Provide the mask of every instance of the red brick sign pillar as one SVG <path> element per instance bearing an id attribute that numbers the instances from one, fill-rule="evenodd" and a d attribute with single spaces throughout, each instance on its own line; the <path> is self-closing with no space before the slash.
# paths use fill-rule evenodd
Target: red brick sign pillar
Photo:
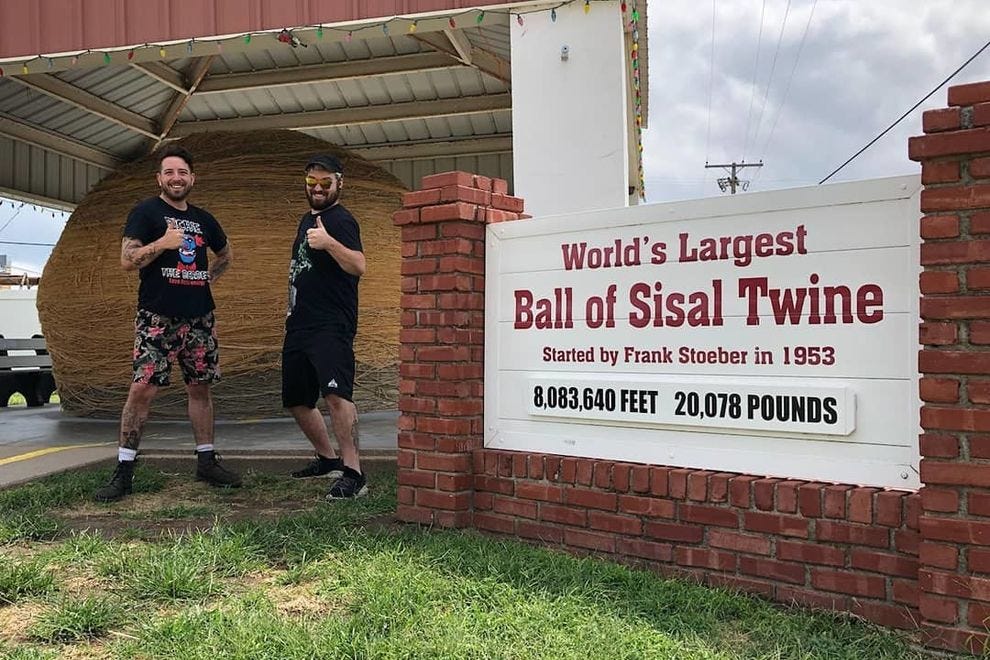
<path id="1" fill-rule="evenodd" d="M 982 650 L 988 639 L 987 623 L 990 616 L 990 294 L 990 82 L 951 87 L 948 93 L 949 108 L 924 112 L 923 128 L 926 135 L 910 139 L 909 156 L 922 164 L 921 231 L 921 311 L 920 392 L 923 403 L 921 414 L 921 498 L 922 504 L 919 584 L 921 591 L 919 605 L 928 644 L 941 648 Z"/>
<path id="2" fill-rule="evenodd" d="M 518 219 L 523 207 L 522 200 L 507 195 L 507 182 L 462 172 L 450 172 L 423 177 L 420 190 L 404 195 L 403 209 L 394 214 L 394 223 L 401 228 L 401 308 L 398 446 L 398 516 L 399 520 L 460 528 L 472 524 L 474 494 L 472 452 L 483 445 L 485 223 Z"/>

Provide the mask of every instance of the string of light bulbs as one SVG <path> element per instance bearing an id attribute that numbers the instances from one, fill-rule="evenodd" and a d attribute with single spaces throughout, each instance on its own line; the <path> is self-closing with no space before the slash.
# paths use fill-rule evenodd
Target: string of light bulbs
<path id="1" fill-rule="evenodd" d="M 0 199 L 0 210 L 4 209 L 8 206 L 15 211 L 15 216 L 22 210 L 27 210 L 28 208 L 36 213 L 49 213 L 53 219 L 61 216 L 63 220 L 72 213 L 58 209 L 53 209 L 24 202 Z"/>

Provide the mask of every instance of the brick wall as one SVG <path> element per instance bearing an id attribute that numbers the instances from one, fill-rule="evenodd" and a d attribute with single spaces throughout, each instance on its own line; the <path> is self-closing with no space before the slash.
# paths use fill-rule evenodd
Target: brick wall
<path id="1" fill-rule="evenodd" d="M 483 445 L 483 396 L 485 224 L 519 218 L 523 201 L 507 195 L 507 181 L 452 171 L 422 178 L 421 190 L 405 194 L 403 208 L 394 215 L 394 221 L 401 229 L 401 307 L 398 445 L 398 517 L 405 521 L 453 527 L 470 526 L 473 514 L 472 452 Z"/>
<path id="2" fill-rule="evenodd" d="M 921 163 L 923 184 L 920 229 L 922 239 L 921 310 L 920 393 L 922 400 L 921 475 L 924 486 L 921 491 L 920 610 L 928 643 L 937 647 L 979 649 L 988 642 L 985 621 L 990 615 L 990 435 L 990 259 L 990 82 L 949 88 L 949 107 L 923 113 L 923 136 L 910 139 L 909 157 Z"/>
<path id="3" fill-rule="evenodd" d="M 904 628 L 917 626 L 918 497 L 907 493 L 724 473 L 483 449 L 484 224 L 524 217 L 522 201 L 505 195 L 506 182 L 454 171 L 423 178 L 421 190 L 407 194 L 394 222 L 402 228 L 402 312 L 398 454 L 398 517 L 406 521 L 450 527 L 473 526 L 483 530 L 531 539 L 577 552 L 595 552 L 716 585 L 735 587 L 781 601 L 854 612 L 881 624 Z"/>
<path id="4" fill-rule="evenodd" d="M 936 648 L 981 650 L 988 638 L 984 620 L 990 617 L 990 295 L 990 83 L 951 87 L 948 108 L 924 113 L 924 136 L 911 139 L 910 157 L 922 163 L 922 311 L 920 364 L 922 488 L 917 494 L 889 490 L 483 448 L 484 224 L 524 218 L 522 200 L 507 196 L 505 182 L 456 171 L 423 178 L 422 190 L 408 194 L 394 220 L 402 229 L 402 311 L 399 443 L 399 519 L 448 527 L 473 526 L 583 553 L 592 552 L 714 585 L 733 587 L 779 601 L 851 612 L 886 626 L 921 630 L 924 643 Z"/>
<path id="5" fill-rule="evenodd" d="M 475 527 L 648 565 L 664 573 L 692 578 L 712 585 L 732 587 L 780 601 L 853 612 L 880 624 L 902 628 L 915 628 L 917 617 L 918 496 L 904 492 L 706 471 L 517 452 L 481 450 L 474 453 Z"/>

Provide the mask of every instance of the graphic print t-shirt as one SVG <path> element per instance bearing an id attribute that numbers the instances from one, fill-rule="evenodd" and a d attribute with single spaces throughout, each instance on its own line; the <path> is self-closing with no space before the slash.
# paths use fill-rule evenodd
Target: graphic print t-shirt
<path id="1" fill-rule="evenodd" d="M 330 328 L 352 335 L 356 333 L 358 301 L 358 276 L 347 273 L 327 251 L 310 249 L 306 240 L 306 230 L 316 227 L 317 217 L 321 218 L 323 226 L 330 235 L 350 250 L 363 251 L 358 223 L 344 207 L 338 204 L 315 215 L 308 212 L 302 215 L 293 247 L 289 278 L 289 306 L 286 327 L 289 331 L 316 328 Z"/>
<path id="2" fill-rule="evenodd" d="M 185 211 L 179 211 L 157 196 L 139 203 L 129 215 L 122 235 L 136 239 L 147 245 L 164 236 L 167 226 L 176 226 L 184 232 L 184 242 L 178 250 L 166 250 L 148 265 L 140 269 L 140 283 L 138 301 L 140 308 L 170 317 L 193 318 L 204 316 L 215 308 L 209 284 L 208 263 L 208 249 L 219 253 L 227 244 L 227 238 L 217 220 L 204 210 L 189 204 Z"/>

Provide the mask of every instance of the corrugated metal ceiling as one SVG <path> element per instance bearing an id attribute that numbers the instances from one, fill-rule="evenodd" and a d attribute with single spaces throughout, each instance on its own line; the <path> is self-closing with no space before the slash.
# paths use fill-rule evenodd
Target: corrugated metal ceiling
<path id="1" fill-rule="evenodd" d="M 149 63 L 132 62 L 0 78 L 0 117 L 14 120 L 21 131 L 35 129 L 52 138 L 48 146 L 57 151 L 59 139 L 65 138 L 121 163 L 143 155 L 159 141 L 141 133 L 140 117 L 156 134 L 164 128 L 180 94 L 175 87 L 188 88 L 203 57 L 209 58 L 205 79 L 212 83 L 266 74 L 271 84 L 223 91 L 205 86 L 202 93 L 191 93 L 174 120 L 179 132 L 202 130 L 199 123 L 248 118 L 290 118 L 327 110 L 351 111 L 352 120 L 337 118 L 329 125 L 297 128 L 311 135 L 346 148 L 375 147 L 404 144 L 420 150 L 426 167 L 442 154 L 429 143 L 478 137 L 511 135 L 511 108 L 507 105 L 488 111 L 450 112 L 436 116 L 394 116 L 370 123 L 361 120 L 362 112 L 378 106 L 409 108 L 409 115 L 416 115 L 419 102 L 508 94 L 509 84 L 437 51 L 427 43 L 406 34 L 345 41 L 318 41 L 312 33 L 302 36 L 308 45 L 290 48 L 276 42 L 273 47 L 229 49 L 191 58 L 183 49 L 182 57 Z M 56 181 L 64 167 L 53 168 L 41 181 L 35 175 L 30 181 L 0 172 L 0 189 L 31 188 L 20 192 L 55 197 L 69 203 L 78 201 L 82 193 L 77 186 L 59 186 Z M 484 47 L 497 57 L 508 57 L 509 34 L 506 16 L 501 18 L 505 26 L 461 30 L 470 46 Z M 370 64 L 369 72 L 337 78 L 297 82 L 280 79 L 289 71 L 343 63 Z M 425 69 L 389 70 L 389 58 L 421 55 Z M 487 168 L 500 167 L 494 175 L 511 176 L 511 158 L 487 160 Z M 489 146 L 477 145 L 478 152 L 509 153 L 510 145 L 504 141 Z M 377 158 L 402 173 L 412 170 L 395 164 L 416 152 L 406 152 L 403 159 Z M 117 117 L 106 106 L 115 106 L 136 115 Z M 21 160 L 39 157 L 37 151 L 21 151 Z M 20 162 L 37 173 L 39 164 Z M 177 54 L 178 46 L 166 48 Z M 215 122 L 209 128 L 224 128 Z M 433 36 L 446 39 L 440 31 Z"/>
<path id="2" fill-rule="evenodd" d="M 165 139 L 200 131 L 276 126 L 299 130 L 370 157 L 404 178 L 435 168 L 470 164 L 511 181 L 510 16 L 491 10 L 480 26 L 463 10 L 454 12 L 458 29 L 448 29 L 447 18 L 433 16 L 419 32 L 386 35 L 379 26 L 356 31 L 353 39 L 341 40 L 340 31 L 322 40 L 313 29 L 299 29 L 298 36 L 306 46 L 289 47 L 270 34 L 245 39 L 165 45 L 163 58 L 154 47 L 113 53 L 109 65 L 84 53 L 74 67 L 60 63 L 48 70 L 0 78 L 0 149 L 17 156 L 17 165 L 0 166 L 0 191 L 69 204 L 77 202 L 96 181 L 119 165 L 145 154 Z M 59 180 L 74 171 L 71 186 Z M 15 149 L 9 142 L 32 147 Z"/>

